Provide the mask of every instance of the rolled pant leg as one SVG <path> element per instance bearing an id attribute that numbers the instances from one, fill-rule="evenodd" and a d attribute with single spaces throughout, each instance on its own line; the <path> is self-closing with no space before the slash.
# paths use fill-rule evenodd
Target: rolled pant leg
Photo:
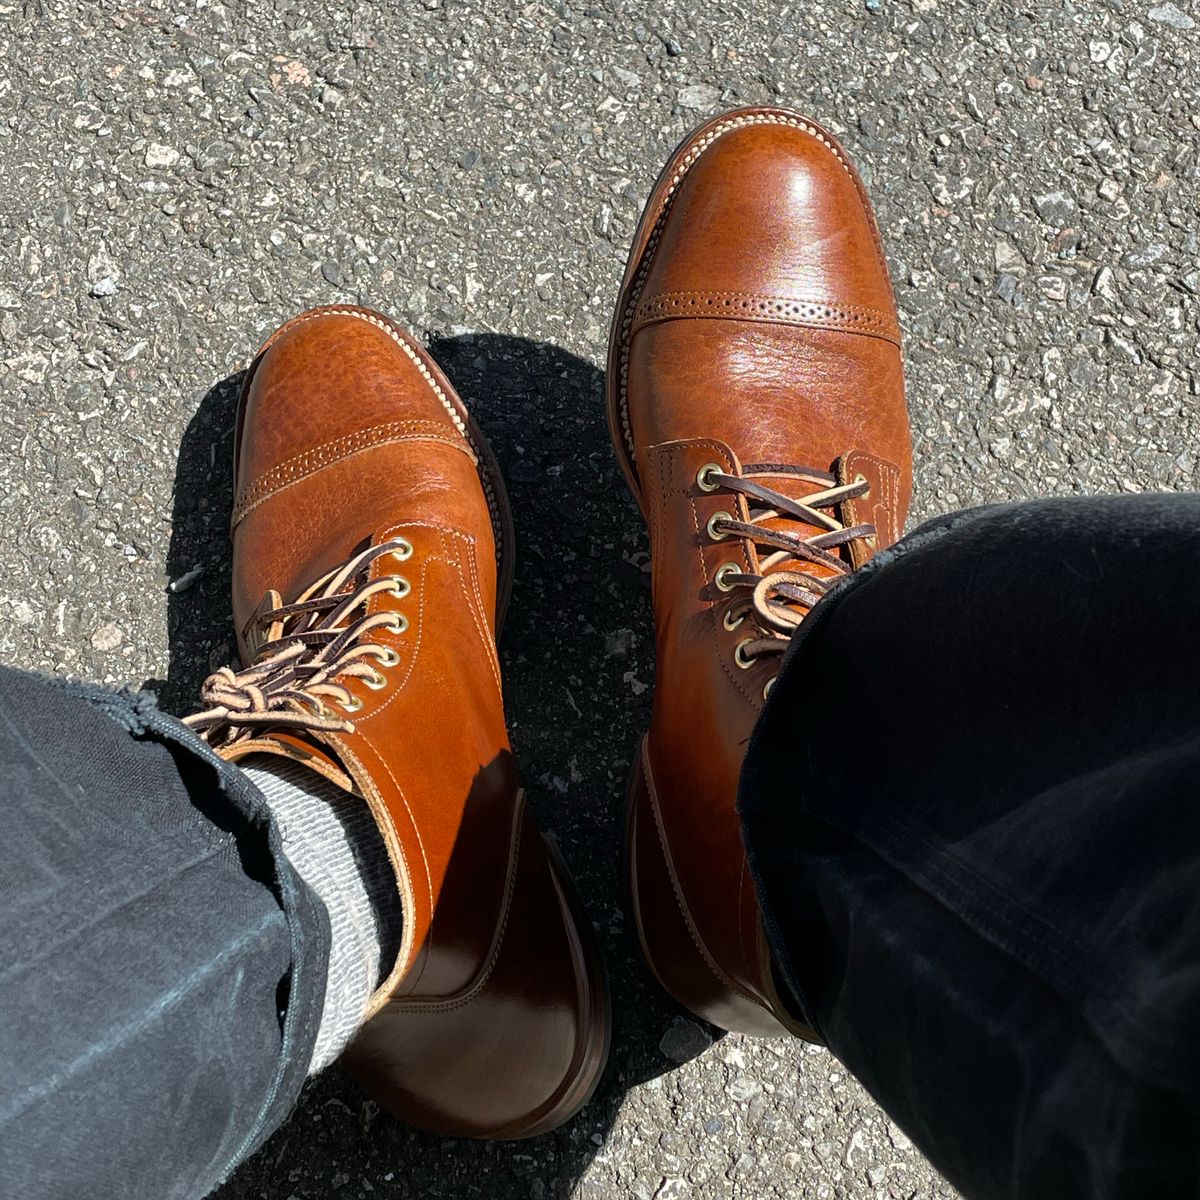
<path id="1" fill-rule="evenodd" d="M 778 965 L 801 1013 L 939 1168 L 972 1200 L 1104 1200 L 1200 1196 L 1200 496 L 1174 495 L 1055 500 L 977 510 L 928 525 L 877 558 L 824 601 L 801 626 L 747 754 L 740 799 L 745 835 Z"/>
<path id="2" fill-rule="evenodd" d="M 242 775 L 145 699 L 64 686 L 0 668 L 0 1165 L 0 1195 L 18 1197 L 201 1197 L 211 1190 L 284 1119 L 303 1083 L 318 1022 L 328 949 L 326 912 L 286 864 L 261 797 Z"/>

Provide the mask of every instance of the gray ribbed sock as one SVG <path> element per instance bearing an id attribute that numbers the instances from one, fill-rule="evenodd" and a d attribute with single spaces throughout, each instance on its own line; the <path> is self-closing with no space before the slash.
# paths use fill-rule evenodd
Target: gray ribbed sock
<path id="1" fill-rule="evenodd" d="M 305 883 L 316 893 L 329 912 L 331 943 L 324 1007 L 308 1073 L 313 1075 L 335 1060 L 359 1028 L 372 992 L 393 965 L 400 938 L 400 902 L 393 868 L 371 812 L 363 799 L 349 794 L 302 765 L 274 755 L 254 755 L 241 765 L 266 799 L 280 827 L 284 853 Z"/>

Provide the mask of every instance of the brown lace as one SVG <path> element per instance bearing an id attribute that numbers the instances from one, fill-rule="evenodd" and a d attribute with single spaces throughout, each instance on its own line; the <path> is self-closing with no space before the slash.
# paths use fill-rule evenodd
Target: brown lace
<path id="1" fill-rule="evenodd" d="M 724 491 L 748 499 L 748 520 L 743 521 L 726 512 L 718 512 L 708 522 L 708 535 L 716 541 L 732 536 L 771 551 L 759 559 L 759 574 L 738 570 L 736 564 L 727 564 L 717 570 L 716 583 L 722 592 L 745 588 L 750 594 L 732 604 L 725 615 L 726 628 L 733 629 L 750 615 L 757 626 L 757 636 L 744 638 L 737 648 L 738 663 L 747 666 L 763 655 L 784 653 L 796 628 L 838 578 L 851 572 L 851 565 L 834 551 L 853 541 L 878 536 L 873 524 L 844 525 L 830 510 L 866 494 L 870 483 L 861 475 L 852 483 L 839 484 L 832 473 L 779 464 L 748 465 L 738 474 L 728 474 L 719 464 L 709 463 L 699 470 L 696 483 L 706 492 Z M 795 499 L 759 481 L 766 479 L 813 485 L 818 489 Z M 820 531 L 807 536 L 778 527 L 779 518 L 790 519 Z M 833 572 L 831 578 L 809 573 L 804 569 L 815 563 Z"/>
<path id="2" fill-rule="evenodd" d="M 368 601 L 379 592 L 406 595 L 410 585 L 398 574 L 368 579 L 368 568 L 377 558 L 390 553 L 403 560 L 412 554 L 412 546 L 406 539 L 394 539 L 368 547 L 313 584 L 297 601 L 256 615 L 252 624 L 274 636 L 260 646 L 254 664 L 239 671 L 224 666 L 207 678 L 200 692 L 207 709 L 186 718 L 184 723 L 198 730 L 210 744 L 227 746 L 270 727 L 317 732 L 353 732 L 353 722 L 331 711 L 329 703 L 337 704 L 347 715 L 362 706 L 342 681 L 361 677 L 369 687 L 382 688 L 385 679 L 377 668 L 396 664 L 395 650 L 369 638 L 372 632 L 384 628 L 400 634 L 408 627 L 405 617 L 394 612 L 367 613 Z"/>

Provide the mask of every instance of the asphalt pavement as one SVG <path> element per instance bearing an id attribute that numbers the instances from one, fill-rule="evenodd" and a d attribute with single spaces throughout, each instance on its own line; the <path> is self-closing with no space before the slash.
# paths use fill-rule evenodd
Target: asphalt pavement
<path id="1" fill-rule="evenodd" d="M 800 1045 L 714 1036 L 663 997 L 638 963 L 623 914 L 616 870 L 623 783 L 654 683 L 645 539 L 607 444 L 600 389 L 610 308 L 641 205 L 664 158 L 694 123 L 735 104 L 787 104 L 820 119 L 843 139 L 874 196 L 902 312 L 918 470 L 913 521 L 961 506 L 1040 495 L 1196 488 L 1200 458 L 1198 183 L 1200 176 L 1200 15 L 1189 0 L 1032 3 L 933 0 L 503 3 L 498 0 L 398 0 L 394 3 L 0 0 L 0 658 L 31 669 L 153 688 L 171 711 L 188 711 L 204 674 L 231 657 L 227 528 L 232 407 L 239 373 L 270 329 L 311 304 L 349 301 L 379 307 L 425 336 L 494 441 L 515 502 L 520 561 L 503 648 L 513 737 L 530 793 L 578 875 L 610 957 L 618 1014 L 612 1069 L 597 1099 L 565 1130 L 523 1145 L 442 1142 L 396 1125 L 334 1070 L 309 1086 L 292 1121 L 221 1192 L 222 1200 L 412 1197 L 516 1200 L 774 1197 L 915 1200 L 955 1195 L 832 1056 Z"/>

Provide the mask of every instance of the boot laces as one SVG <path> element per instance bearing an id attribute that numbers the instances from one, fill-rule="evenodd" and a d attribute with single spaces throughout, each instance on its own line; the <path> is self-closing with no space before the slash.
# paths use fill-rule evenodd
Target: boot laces
<path id="1" fill-rule="evenodd" d="M 355 726 L 348 716 L 363 706 L 346 685 L 349 679 L 362 679 L 369 688 L 380 689 L 387 683 L 381 669 L 399 662 L 395 649 L 376 640 L 379 630 L 400 634 L 407 630 L 407 618 L 393 611 L 369 613 L 370 598 L 384 592 L 400 598 L 411 590 L 408 581 L 398 574 L 369 579 L 369 566 L 377 559 L 390 553 L 402 561 L 410 557 L 414 548 L 406 539 L 396 538 L 368 547 L 312 584 L 295 602 L 278 605 L 253 617 L 252 628 L 268 632 L 251 665 L 237 671 L 225 666 L 209 676 L 201 688 L 201 699 L 207 708 L 183 720 L 213 746 L 227 746 L 272 728 L 321 733 L 352 733 Z"/>
<path id="2" fill-rule="evenodd" d="M 698 470 L 697 482 L 701 490 L 745 497 L 747 504 L 747 520 L 723 510 L 708 520 L 707 534 L 714 542 L 736 537 L 753 549 L 749 559 L 758 565 L 758 572 L 743 570 L 735 563 L 725 563 L 715 574 L 717 589 L 738 594 L 724 615 L 725 628 L 733 630 L 750 617 L 755 633 L 739 642 L 734 655 L 739 667 L 750 667 L 763 656 L 784 654 L 799 624 L 838 580 L 852 571 L 851 563 L 836 551 L 861 538 L 873 545 L 878 529 L 868 522 L 847 527 L 835 514 L 845 502 L 867 495 L 870 483 L 860 474 L 853 482 L 839 484 L 833 474 L 802 467 L 778 464 L 750 464 L 733 475 L 717 463 L 706 464 Z M 813 489 L 795 499 L 777 488 L 804 484 Z M 773 679 L 764 688 L 764 696 L 770 689 Z"/>

